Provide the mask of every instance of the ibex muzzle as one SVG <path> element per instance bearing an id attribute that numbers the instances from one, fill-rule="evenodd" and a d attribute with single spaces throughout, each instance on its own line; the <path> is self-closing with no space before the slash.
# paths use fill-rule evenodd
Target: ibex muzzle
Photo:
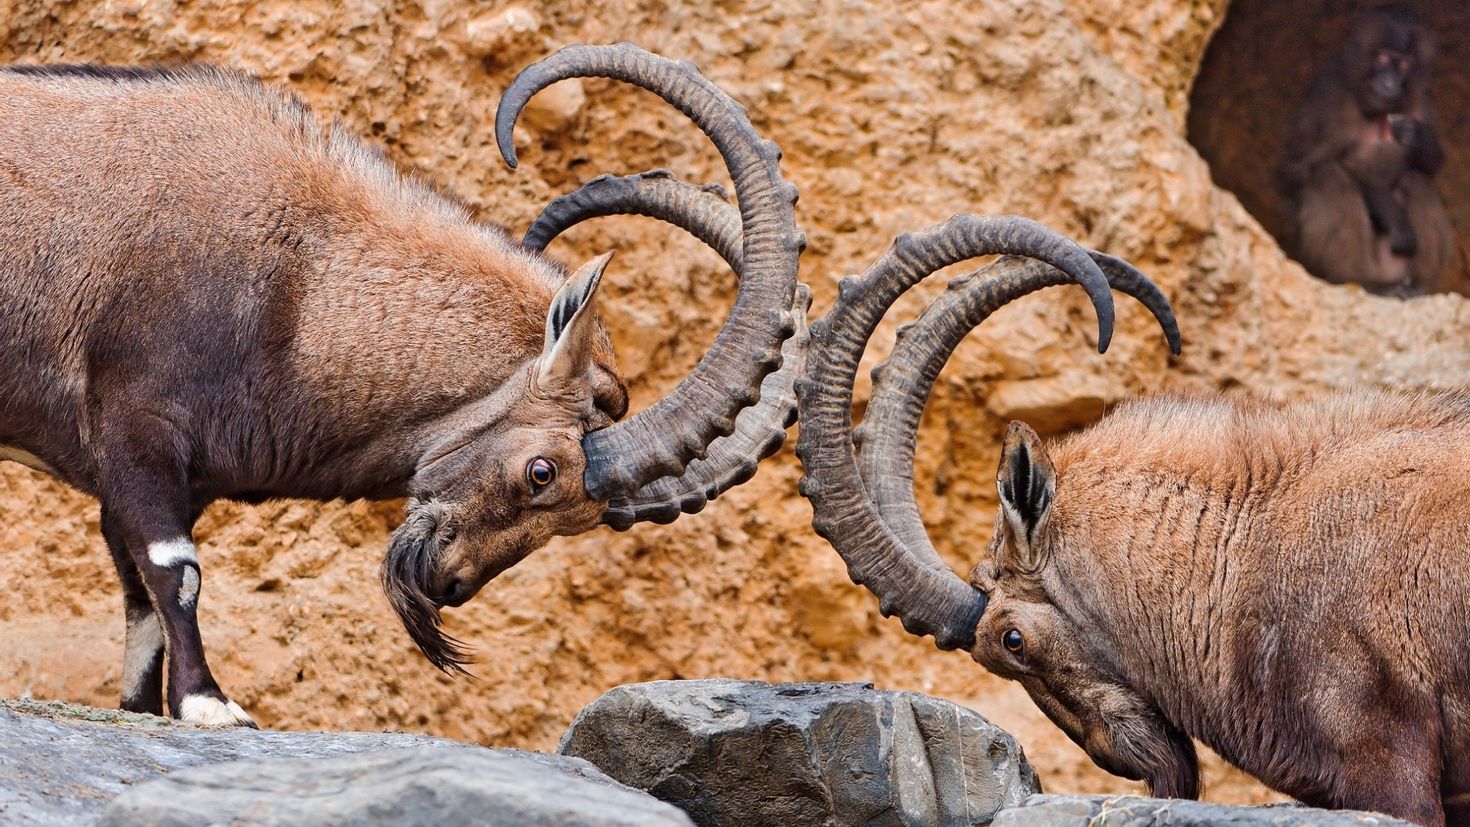
<path id="1" fill-rule="evenodd" d="M 596 182 L 550 205 L 523 244 L 471 219 L 467 207 L 406 176 L 339 126 L 324 130 L 300 100 L 243 75 L 206 66 L 154 70 L 84 66 L 0 68 L 0 169 L 15 171 L 0 193 L 0 459 L 19 459 L 101 499 L 102 529 L 124 585 L 128 623 L 123 707 L 160 713 L 166 647 L 169 708 L 176 717 L 208 724 L 250 724 L 248 715 L 224 696 L 205 662 L 195 615 L 202 583 L 191 533 L 200 511 L 217 499 L 408 497 L 406 520 L 394 535 L 381 572 L 389 600 L 419 647 L 441 670 L 461 670 L 468 652 L 440 630 L 440 608 L 461 604 L 494 577 L 554 536 L 675 518 L 750 477 L 756 463 L 776 449 L 795 406 L 792 382 L 802 363 L 807 292 L 794 281 L 804 238 L 794 225 L 795 189 L 780 176 L 778 149 L 757 136 L 742 108 L 692 68 L 627 45 L 567 48 L 521 73 L 502 99 L 494 130 L 501 150 L 514 167 L 513 125 L 527 99 L 556 80 L 591 75 L 624 80 L 659 94 L 709 134 L 732 174 L 739 210 L 711 190 L 678 183 L 662 172 Z M 726 324 L 698 366 L 669 395 L 622 423 L 628 397 L 595 305 L 609 256 L 598 257 L 571 275 L 539 250 L 560 231 L 588 217 L 626 212 L 655 215 L 711 242 L 740 276 L 739 296 Z"/>

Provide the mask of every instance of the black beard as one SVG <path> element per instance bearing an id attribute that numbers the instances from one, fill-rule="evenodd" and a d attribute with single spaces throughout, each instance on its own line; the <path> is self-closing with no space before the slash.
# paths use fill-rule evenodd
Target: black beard
<path id="1" fill-rule="evenodd" d="M 450 540 L 449 532 L 441 530 L 445 510 L 439 503 L 410 500 L 405 521 L 393 534 L 380 574 L 387 599 L 418 648 L 434 666 L 447 674 L 470 676 L 464 666 L 472 661 L 471 652 L 462 642 L 443 633 L 440 628 L 442 622 L 439 607 L 429 595 L 428 590 L 440 551 Z"/>

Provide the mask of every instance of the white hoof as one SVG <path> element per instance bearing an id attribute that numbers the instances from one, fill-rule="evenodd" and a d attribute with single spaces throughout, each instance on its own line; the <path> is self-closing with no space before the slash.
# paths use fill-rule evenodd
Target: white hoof
<path id="1" fill-rule="evenodd" d="M 259 728 L 252 718 L 237 704 L 232 701 L 221 701 L 212 697 L 201 695 L 187 696 L 180 704 L 179 719 L 184 722 L 207 727 L 238 727 Z"/>

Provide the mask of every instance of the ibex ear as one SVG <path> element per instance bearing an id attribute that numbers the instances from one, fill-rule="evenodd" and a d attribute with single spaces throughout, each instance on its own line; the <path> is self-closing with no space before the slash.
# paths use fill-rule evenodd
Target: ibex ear
<path id="1" fill-rule="evenodd" d="M 551 302 L 545 325 L 545 338 L 537 379 L 542 384 L 569 381 L 585 376 L 596 337 L 594 299 L 603 272 L 613 253 L 607 252 L 583 265 L 565 282 Z"/>
<path id="2" fill-rule="evenodd" d="M 1005 523 L 1012 537 L 1017 557 L 1013 562 L 1022 572 L 1033 573 L 1044 565 L 1046 550 L 1045 535 L 1056 485 L 1055 472 L 1038 435 L 1024 423 L 1012 422 L 1005 436 L 997 477 L 997 486 Z"/>

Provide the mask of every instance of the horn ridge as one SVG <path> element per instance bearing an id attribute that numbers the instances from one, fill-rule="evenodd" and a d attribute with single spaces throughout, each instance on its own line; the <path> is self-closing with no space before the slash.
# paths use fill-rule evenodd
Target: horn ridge
<path id="1" fill-rule="evenodd" d="M 577 223 L 596 217 L 633 214 L 654 218 L 681 228 L 715 250 L 738 275 L 743 269 L 743 239 L 739 210 L 727 201 L 722 188 L 717 185 L 695 186 L 679 180 L 667 169 L 655 169 L 628 176 L 600 175 L 577 189 L 550 202 L 526 231 L 522 243 L 533 250 L 542 251 L 558 236 Z"/>
<path id="2" fill-rule="evenodd" d="M 712 441 L 704 458 L 691 461 L 682 474 L 651 481 L 629 497 L 612 499 L 602 521 L 616 530 L 626 530 L 639 522 L 670 523 L 683 513 L 699 513 L 709 501 L 753 477 L 760 462 L 777 452 L 785 442 L 786 432 L 795 422 L 796 409 L 794 381 L 804 370 L 808 338 L 807 315 L 811 299 L 810 288 L 799 283 L 794 304 L 783 319 L 782 365 L 763 380 L 760 401 L 739 413 L 733 433 Z M 657 218 L 691 233 L 720 253 L 739 275 L 743 262 L 740 214 L 717 185 L 696 186 L 677 180 L 669 171 L 658 169 L 630 176 L 600 176 L 548 205 L 527 232 L 523 243 L 539 251 L 564 230 L 588 218 L 618 214 L 637 214 Z"/>
<path id="3" fill-rule="evenodd" d="M 887 525 L 864 485 L 857 463 L 852 428 L 853 385 L 863 350 L 886 310 L 905 291 L 937 269 L 968 258 L 997 253 L 1018 254 L 1047 262 L 1084 287 L 1098 312 L 1100 349 L 1111 335 L 1112 304 L 1106 278 L 1087 252 L 1070 240 L 1030 220 L 1014 216 L 957 216 L 926 231 L 900 236 L 886 254 L 860 276 L 842 279 L 837 302 L 828 314 L 812 326 L 808 373 L 797 385 L 801 426 L 796 450 L 805 470 L 799 489 L 812 502 L 814 529 L 834 546 L 847 564 L 850 578 L 874 591 L 884 615 L 898 615 L 907 631 L 920 635 L 933 634 L 940 649 L 969 648 L 988 599 L 944 566 L 937 566 L 903 543 Z"/>
<path id="4" fill-rule="evenodd" d="M 681 475 L 661 478 L 644 486 L 632 497 L 612 500 L 602 519 L 615 530 L 624 530 L 639 522 L 669 523 L 683 513 L 698 513 L 712 500 L 753 477 L 760 462 L 776 453 L 784 445 L 787 431 L 796 421 L 795 380 L 805 371 L 809 341 L 807 314 L 811 300 L 810 288 L 799 283 L 796 299 L 785 322 L 793 331 L 782 347 L 783 360 L 780 369 L 764 378 L 760 402 L 739 413 L 733 434 L 712 441 L 706 457 L 692 461 Z"/>
<path id="5" fill-rule="evenodd" d="M 719 149 L 733 180 L 742 217 L 743 263 L 739 294 L 723 329 L 697 366 L 670 393 L 626 421 L 587 434 L 582 443 L 587 460 L 584 483 L 589 495 L 602 501 L 629 495 L 651 480 L 681 473 L 689 462 L 704 455 L 711 441 L 734 430 L 737 413 L 758 401 L 762 380 L 781 363 L 782 315 L 793 304 L 799 255 L 806 243 L 794 220 L 795 188 L 779 174 L 780 149 L 757 135 L 743 108 L 685 61 L 668 60 L 627 43 L 614 46 L 569 46 L 522 71 L 507 89 L 496 112 L 496 141 L 508 164 L 516 166 L 513 127 L 527 100 L 546 85 L 572 77 L 606 77 L 628 82 L 653 92 L 692 119 Z"/>
<path id="6" fill-rule="evenodd" d="M 925 529 L 914 494 L 913 471 L 917 432 L 931 388 L 959 342 L 998 307 L 996 292 L 1012 282 L 1017 295 L 1069 283 L 1072 279 L 1057 269 L 1041 262 L 1006 256 L 977 271 L 956 277 L 914 322 L 902 327 L 890 358 L 872 371 L 873 385 L 864 420 L 854 434 L 862 480 L 889 529 L 906 548 L 931 566 L 944 566 Z M 1134 297 L 1150 311 L 1164 332 L 1172 353 L 1178 354 L 1180 342 L 1176 320 L 1167 299 L 1147 277 L 1124 260 L 1096 252 L 1089 252 L 1114 289 Z"/>

